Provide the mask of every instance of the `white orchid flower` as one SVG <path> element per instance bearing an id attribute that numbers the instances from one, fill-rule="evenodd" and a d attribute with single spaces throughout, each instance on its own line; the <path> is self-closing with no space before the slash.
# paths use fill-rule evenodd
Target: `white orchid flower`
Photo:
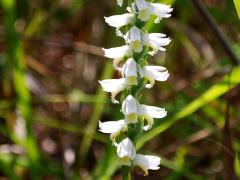
<path id="1" fill-rule="evenodd" d="M 122 108 L 121 110 L 125 116 L 125 121 L 128 123 L 136 123 L 138 119 L 138 108 L 139 104 L 137 100 L 131 95 L 128 95 L 125 100 L 124 100 L 122 104 Z"/>
<path id="2" fill-rule="evenodd" d="M 151 55 L 157 54 L 158 50 L 165 51 L 166 49 L 162 47 L 164 46 L 167 46 L 171 41 L 171 39 L 170 38 L 166 38 L 166 35 L 165 34 L 157 33 L 152 33 L 146 34 L 148 33 L 142 33 L 143 44 L 152 48 L 154 50 L 148 53 Z"/>
<path id="3" fill-rule="evenodd" d="M 110 134 L 110 138 L 115 146 L 117 146 L 116 140 L 115 140 L 118 135 L 120 135 L 121 132 L 123 132 L 127 131 L 127 125 L 125 121 L 126 120 L 119 120 L 117 121 L 113 121 L 103 122 L 103 124 L 100 120 L 99 123 L 99 131 L 103 132 L 104 133 Z"/>
<path id="4" fill-rule="evenodd" d="M 161 159 L 160 158 L 156 156 L 152 156 L 148 155 L 137 154 L 134 158 L 133 162 L 134 166 L 138 166 L 139 167 L 143 170 L 144 174 L 144 176 L 147 176 L 148 175 L 148 171 L 149 169 L 152 170 L 157 170 L 161 167 L 159 167 Z"/>
<path id="5" fill-rule="evenodd" d="M 160 161 L 161 160 L 159 157 L 155 156 L 148 155 L 136 154 L 136 151 L 132 142 L 129 138 L 124 138 L 119 144 L 117 148 L 117 154 L 120 159 L 121 166 L 122 165 L 131 166 L 133 162 L 134 167 L 135 166 L 136 166 L 140 167 L 143 171 L 145 176 L 148 175 L 148 170 L 155 170 L 159 169 Z"/>
<path id="6" fill-rule="evenodd" d="M 132 23 L 134 20 L 134 15 L 130 13 L 124 13 L 126 14 L 118 15 L 114 15 L 109 17 L 105 17 L 105 22 L 111 26 L 114 27 L 119 28 L 128 24 Z"/>
<path id="7" fill-rule="evenodd" d="M 132 56 L 132 51 L 130 46 L 128 45 L 123 45 L 125 46 L 118 47 L 107 49 L 103 49 L 104 51 L 104 56 L 109 58 L 113 58 L 114 59 L 113 61 L 113 65 L 115 69 L 119 69 L 118 66 L 119 62 L 123 60 L 124 57 L 127 57 Z"/>
<path id="8" fill-rule="evenodd" d="M 135 0 L 136 5 L 138 10 L 138 18 L 142 20 L 143 21 L 148 21 L 151 15 L 154 15 L 158 17 L 156 22 L 154 23 L 158 23 L 160 18 L 167 18 L 171 16 L 170 12 L 171 13 L 173 9 L 169 6 L 164 4 L 158 3 L 151 3 L 144 0 Z"/>
<path id="9" fill-rule="evenodd" d="M 144 118 L 147 122 L 147 125 L 143 127 L 143 130 L 147 131 L 147 130 L 151 129 L 154 122 L 153 119 L 156 118 L 164 118 L 167 114 L 166 110 L 163 108 L 156 107 L 154 106 L 150 106 L 142 104 L 140 105 L 139 106 L 139 110 L 138 114 L 144 117 Z"/>
<path id="10" fill-rule="evenodd" d="M 126 88 L 128 84 L 127 83 L 127 82 L 126 78 L 121 78 L 119 79 L 108 79 L 100 81 L 99 82 L 101 85 L 104 91 L 112 93 L 111 94 L 111 98 L 112 102 L 116 104 L 120 102 L 115 99 L 116 95 Z"/>
<path id="11" fill-rule="evenodd" d="M 122 108 L 121 110 L 125 116 L 125 119 L 126 123 L 137 123 L 138 119 L 138 116 L 142 116 L 147 122 L 147 126 L 146 124 L 143 128 L 143 130 L 147 131 L 147 130 L 151 129 L 154 122 L 153 119 L 156 118 L 162 118 L 166 116 L 167 114 L 167 113 L 164 108 L 154 107 L 156 106 L 150 106 L 142 104 L 139 103 L 132 95 L 128 95 L 122 104 Z"/>
<path id="12" fill-rule="evenodd" d="M 122 76 L 127 78 L 128 84 L 131 85 L 137 85 L 138 83 L 137 78 L 138 74 L 137 73 L 138 71 L 137 64 L 133 58 L 129 58 L 123 66 L 121 70 L 122 72 Z"/>
<path id="13" fill-rule="evenodd" d="M 136 151 L 132 142 L 129 138 L 126 138 L 122 140 L 119 144 L 117 148 L 117 154 L 120 159 L 120 164 L 122 165 L 131 166 L 132 162 L 132 161 L 134 158 L 136 154 Z"/>
<path id="14" fill-rule="evenodd" d="M 160 81 L 166 81 L 168 79 L 169 75 L 169 74 L 166 68 L 161 66 L 144 66 L 143 69 L 143 75 L 150 83 L 151 84 L 146 84 L 146 86 L 145 87 L 149 89 L 150 88 L 152 88 L 155 83 L 155 80 Z"/>
<path id="15" fill-rule="evenodd" d="M 141 31 L 135 26 L 133 26 L 130 30 L 128 34 L 129 37 L 128 37 L 127 41 L 129 42 L 130 46 L 134 52 L 138 52 L 138 53 L 142 51 L 143 47 L 142 42 Z"/>

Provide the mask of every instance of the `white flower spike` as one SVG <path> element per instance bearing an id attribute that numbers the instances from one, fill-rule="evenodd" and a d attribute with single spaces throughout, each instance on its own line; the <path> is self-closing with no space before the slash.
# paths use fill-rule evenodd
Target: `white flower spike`
<path id="1" fill-rule="evenodd" d="M 160 158 L 156 156 L 152 156 L 148 155 L 137 154 L 134 159 L 133 162 L 134 166 L 138 166 L 139 167 L 143 170 L 144 174 L 144 176 L 147 176 L 148 175 L 148 171 L 149 169 L 152 170 L 157 170 L 161 167 L 159 167 L 161 159 Z"/>
<path id="2" fill-rule="evenodd" d="M 158 17 L 158 20 L 154 22 L 159 22 L 159 19 L 163 18 L 167 18 L 171 16 L 170 12 L 171 13 L 173 9 L 170 6 L 159 3 L 151 3 L 144 0 L 135 0 L 136 5 L 138 10 L 138 18 L 142 20 L 143 21 L 148 21 L 151 15 L 154 15 Z"/>
<path id="3" fill-rule="evenodd" d="M 150 83 L 151 84 L 146 84 L 146 86 L 145 87 L 149 89 L 150 88 L 152 88 L 155 83 L 155 79 L 157 81 L 166 81 L 168 79 L 169 75 L 169 74 L 166 68 L 161 66 L 144 66 L 143 69 L 143 74 L 145 75 L 143 75 Z"/>
<path id="4" fill-rule="evenodd" d="M 122 165 L 131 166 L 132 162 L 132 161 L 134 158 L 136 154 L 136 151 L 132 142 L 129 138 L 126 138 L 122 140 L 119 144 L 117 148 L 117 154 L 120 159 L 120 164 Z"/>
<path id="5" fill-rule="evenodd" d="M 148 62 L 145 58 L 145 51 L 144 47 L 148 47 L 146 49 L 148 54 L 153 55 L 159 51 L 165 51 L 165 46 L 169 44 L 171 40 L 165 34 L 157 33 L 149 33 L 144 30 L 144 26 L 151 16 L 155 17 L 155 23 L 159 23 L 162 18 L 167 18 L 171 16 L 172 9 L 170 6 L 159 3 L 151 3 L 150 0 L 135 0 L 131 1 L 128 1 L 127 13 L 119 15 L 110 16 L 105 18 L 106 23 L 111 26 L 116 28 L 116 35 L 124 38 L 126 45 L 108 49 L 103 49 L 105 57 L 112 58 L 113 60 L 113 67 L 121 72 L 122 78 L 118 79 L 110 79 L 99 81 L 104 91 L 111 93 L 111 98 L 113 103 L 119 103 L 115 98 L 121 91 L 125 91 L 122 94 L 125 98 L 122 103 L 121 110 L 125 118 L 117 121 L 101 122 L 99 120 L 99 131 L 110 134 L 110 138 L 115 146 L 117 147 L 117 154 L 124 171 L 122 178 L 124 179 L 129 176 L 133 165 L 139 167 L 143 170 L 144 175 L 148 175 L 148 170 L 156 170 L 160 168 L 160 158 L 155 156 L 137 154 L 131 139 L 125 136 L 129 136 L 128 127 L 137 122 L 140 117 L 145 121 L 141 127 L 134 125 L 137 128 L 141 128 L 146 131 L 152 128 L 154 122 L 154 118 L 164 118 L 167 114 L 164 108 L 162 108 L 140 104 L 136 98 L 132 94 L 138 86 L 142 86 L 146 79 L 147 81 L 146 88 L 152 88 L 156 81 L 167 81 L 169 74 L 166 68 L 161 66 L 147 66 Z M 139 131 L 134 128 L 131 137 L 137 136 Z M 117 0 L 117 4 L 122 7 L 124 0 Z M 120 65 L 120 61 L 125 61 Z M 138 25 L 140 20 L 141 27 Z M 123 167 L 125 166 L 129 166 L 129 168 Z M 123 140 L 121 136 L 125 137 Z M 136 86 L 133 89 L 132 86 Z"/>
<path id="6" fill-rule="evenodd" d="M 117 146 L 116 140 L 115 140 L 118 135 L 120 135 L 121 132 L 123 132 L 127 131 L 127 125 L 125 121 L 126 120 L 119 120 L 117 121 L 113 121 L 103 122 L 103 124 L 100 120 L 99 123 L 99 131 L 103 132 L 104 133 L 110 134 L 110 138 L 115 146 Z"/>

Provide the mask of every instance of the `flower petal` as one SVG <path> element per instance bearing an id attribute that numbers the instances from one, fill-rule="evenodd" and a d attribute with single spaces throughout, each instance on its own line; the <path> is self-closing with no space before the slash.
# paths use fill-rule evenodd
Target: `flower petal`
<path id="1" fill-rule="evenodd" d="M 131 47 L 134 52 L 138 52 L 138 53 L 142 51 L 143 48 L 142 43 L 141 33 L 139 29 L 135 26 L 134 26 L 130 29 L 129 34 L 129 39 L 130 45 Z"/>
<path id="2" fill-rule="evenodd" d="M 128 95 L 126 99 L 123 101 L 122 106 L 122 111 L 125 116 L 125 120 L 129 123 L 135 123 L 137 122 L 138 108 L 138 103 L 136 99 L 131 95 Z"/>
<path id="3" fill-rule="evenodd" d="M 155 82 L 155 80 L 160 81 L 166 81 L 168 79 L 169 75 L 169 74 L 165 67 L 159 66 L 145 66 L 143 67 L 144 77 L 150 81 L 150 84 L 148 84 L 147 83 L 146 88 L 152 88 Z"/>
<path id="4" fill-rule="evenodd" d="M 126 120 L 120 120 L 118 121 L 113 121 L 103 122 L 103 124 L 100 120 L 99 123 L 99 131 L 104 132 L 102 133 L 107 133 L 111 134 L 110 137 L 111 141 L 112 139 L 113 145 L 118 146 L 118 144 L 116 142 L 116 137 L 120 135 L 120 133 L 126 131 L 127 129 L 127 125 L 125 121 Z"/>
<path id="5" fill-rule="evenodd" d="M 140 167 L 144 172 L 145 177 L 147 174 L 148 176 L 148 169 L 155 170 L 157 170 L 161 167 L 159 167 L 161 159 L 160 158 L 156 156 L 152 156 L 148 155 L 137 154 L 134 159 L 133 164 L 136 166 Z"/>
<path id="6" fill-rule="evenodd" d="M 130 46 L 127 45 L 123 45 L 125 46 L 118 47 L 107 49 L 103 49 L 105 54 L 104 55 L 105 57 L 117 59 L 122 58 L 125 56 L 130 56 L 132 54 Z"/>
<path id="7" fill-rule="evenodd" d="M 127 13 L 120 15 L 116 15 L 108 17 L 105 17 L 105 18 L 106 24 L 107 22 L 110 26 L 114 27 L 119 28 L 128 24 L 132 22 L 133 22 L 134 18 L 134 15 L 129 13 Z"/>
<path id="8" fill-rule="evenodd" d="M 99 121 L 99 131 L 103 132 L 104 133 L 116 133 L 117 131 L 121 131 L 122 128 L 126 125 L 125 120 L 119 120 L 117 121 L 113 121 L 103 122 Z"/>
<path id="9" fill-rule="evenodd" d="M 143 33 L 143 37 L 142 35 L 144 45 L 151 47 L 153 49 L 153 53 L 150 55 L 155 54 L 156 54 L 158 50 L 165 51 L 165 48 L 162 47 L 167 45 L 171 42 L 170 38 L 163 38 L 163 34 L 154 33 L 146 34 L 148 33 Z"/>
<path id="10" fill-rule="evenodd" d="M 117 154 L 120 159 L 121 166 L 122 165 L 132 166 L 131 165 L 131 160 L 133 160 L 136 154 L 136 151 L 132 142 L 129 138 L 126 138 L 120 142 L 117 148 Z"/>
<path id="11" fill-rule="evenodd" d="M 162 118 L 166 116 L 167 114 L 167 113 L 164 108 L 155 107 L 155 106 L 140 105 L 139 112 L 140 115 L 153 117 L 154 118 Z"/>
<path id="12" fill-rule="evenodd" d="M 152 14 L 153 14 L 161 18 L 167 18 L 171 16 L 171 14 L 169 14 L 173 11 L 173 7 L 172 9 L 171 6 L 159 3 L 149 3 L 149 10 L 151 13 Z"/>
<path id="13" fill-rule="evenodd" d="M 109 92 L 112 94 L 112 102 L 114 103 L 118 103 L 118 102 L 115 98 L 118 93 L 125 89 L 127 85 L 126 80 L 125 78 L 122 78 L 118 79 L 110 79 L 99 81 L 99 82 L 101 85 L 104 91 Z"/>
<path id="14" fill-rule="evenodd" d="M 123 66 L 122 71 L 122 76 L 127 78 L 128 84 L 129 85 L 136 85 L 138 84 L 137 77 L 137 64 L 133 58 L 129 58 Z"/>

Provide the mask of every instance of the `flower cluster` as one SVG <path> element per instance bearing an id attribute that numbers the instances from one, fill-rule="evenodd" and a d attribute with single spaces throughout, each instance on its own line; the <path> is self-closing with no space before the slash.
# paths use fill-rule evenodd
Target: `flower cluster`
<path id="1" fill-rule="evenodd" d="M 147 131 L 151 129 L 154 123 L 154 118 L 164 118 L 168 113 L 162 108 L 140 104 L 136 89 L 141 89 L 141 87 L 152 88 L 156 80 L 157 81 L 167 81 L 169 74 L 165 67 L 148 65 L 146 60 L 147 56 L 156 54 L 159 51 L 165 51 L 164 46 L 168 45 L 171 40 L 165 34 L 157 33 L 149 33 L 144 29 L 144 25 L 152 18 L 155 18 L 155 23 L 159 23 L 162 18 L 168 18 L 173 9 L 170 6 L 158 3 L 153 3 L 143 0 L 130 0 L 127 9 L 128 13 L 106 17 L 105 20 L 109 25 L 116 28 L 116 35 L 122 37 L 127 45 L 108 49 L 103 49 L 106 57 L 113 59 L 113 67 L 121 73 L 122 78 L 118 79 L 110 79 L 99 81 L 104 91 L 111 93 L 111 99 L 113 103 L 122 103 L 121 112 L 125 115 L 123 119 L 117 121 L 99 122 L 99 127 L 101 132 L 110 134 L 110 138 L 115 146 L 117 147 L 117 154 L 120 160 L 120 164 L 123 166 L 137 166 L 141 168 L 146 176 L 148 173 L 148 169 L 154 170 L 159 169 L 160 161 L 160 157 L 138 154 L 137 155 L 133 144 L 136 142 L 136 138 L 142 130 Z M 117 0 L 118 5 L 122 6 L 124 0 Z M 117 100 L 117 95 L 121 92 L 121 100 Z"/>

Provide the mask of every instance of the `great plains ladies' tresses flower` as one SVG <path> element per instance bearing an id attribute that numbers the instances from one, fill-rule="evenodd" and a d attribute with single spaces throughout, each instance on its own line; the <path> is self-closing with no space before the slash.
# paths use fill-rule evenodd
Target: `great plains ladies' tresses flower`
<path id="1" fill-rule="evenodd" d="M 141 31 L 135 26 L 134 26 L 130 29 L 129 36 L 129 40 L 128 38 L 130 46 L 134 52 L 138 52 L 138 53 L 142 51 L 143 47 L 142 44 Z"/>
<path id="2" fill-rule="evenodd" d="M 118 135 L 120 135 L 121 132 L 123 132 L 127 131 L 127 125 L 125 121 L 126 120 L 119 120 L 117 121 L 113 121 L 103 122 L 103 124 L 100 120 L 99 123 L 99 131 L 103 132 L 104 133 L 110 134 L 110 138 L 115 146 L 117 146 L 116 140 L 115 140 Z"/>
<path id="3" fill-rule="evenodd" d="M 140 104 L 138 110 L 139 108 L 139 110 L 138 114 L 144 117 L 144 118 L 147 122 L 147 125 L 143 127 L 143 130 L 147 131 L 148 130 L 152 128 L 153 122 L 154 124 L 153 118 L 164 118 L 167 114 L 167 113 L 164 108 L 154 107 L 156 106 L 150 106 L 142 104 Z"/>
<path id="4" fill-rule="evenodd" d="M 148 53 L 151 55 L 157 54 L 158 50 L 165 51 L 166 49 L 162 47 L 164 46 L 167 46 L 171 41 L 171 39 L 170 38 L 166 38 L 166 35 L 165 34 L 157 33 L 152 33 L 146 34 L 148 33 L 143 33 L 142 37 L 143 39 L 143 44 L 152 48 L 153 50 L 153 51 Z"/>
<path id="5" fill-rule="evenodd" d="M 137 100 L 131 95 L 130 95 L 123 101 L 122 105 L 122 109 L 121 109 L 123 113 L 125 116 L 125 121 L 128 123 L 135 123 L 137 122 L 138 110 L 138 104 L 139 104 Z"/>
<path id="6" fill-rule="evenodd" d="M 143 170 L 144 174 L 144 176 L 148 175 L 148 171 L 149 169 L 152 170 L 157 170 L 161 167 L 159 167 L 161 159 L 159 157 L 147 155 L 137 154 L 135 157 L 133 162 L 134 166 L 138 166 L 139 167 Z"/>
<path id="7" fill-rule="evenodd" d="M 130 95 L 123 101 L 122 105 L 122 109 L 121 110 L 125 116 L 125 119 L 126 123 L 136 123 L 138 120 L 138 116 L 142 116 L 147 121 L 147 125 L 142 128 L 146 131 L 150 129 L 151 129 L 152 126 L 154 122 L 153 123 L 153 118 L 162 118 L 166 116 L 167 115 L 167 111 L 166 113 L 165 109 L 153 106 L 149 106 L 142 104 L 141 104 L 131 95 Z"/>
<path id="8" fill-rule="evenodd" d="M 103 49 L 104 51 L 104 56 L 110 58 L 115 58 L 113 59 L 119 58 L 123 58 L 125 56 L 131 56 L 132 54 L 132 52 L 130 46 L 126 45 L 118 47 L 107 49 Z"/>
<path id="9" fill-rule="evenodd" d="M 134 20 L 134 15 L 130 13 L 126 13 L 121 15 L 116 15 L 108 17 L 105 17 L 106 24 L 107 22 L 108 24 L 109 25 L 113 27 L 119 28 L 123 26 L 127 25 L 133 22 Z"/>
<path id="10" fill-rule="evenodd" d="M 123 92 L 121 98 L 125 98 L 122 103 L 121 110 L 125 118 L 117 121 L 101 122 L 99 120 L 99 131 L 110 134 L 110 138 L 115 146 L 117 147 L 117 154 L 124 171 L 123 179 L 126 179 L 125 175 L 129 175 L 132 166 L 138 166 L 143 170 L 144 175 L 148 175 L 148 170 L 155 170 L 159 169 L 160 161 L 159 157 L 148 155 L 137 154 L 131 139 L 127 137 L 130 133 L 132 138 L 136 138 L 139 134 L 141 129 L 146 131 L 152 128 L 154 122 L 154 118 L 164 118 L 167 114 L 164 108 L 162 108 L 140 104 L 134 96 L 133 97 L 135 90 L 141 90 L 144 84 L 146 88 L 152 88 L 156 81 L 167 81 L 169 74 L 165 67 L 157 66 L 149 66 L 147 60 L 141 55 L 145 55 L 145 48 L 148 54 L 153 55 L 159 51 L 165 51 L 165 46 L 169 44 L 171 40 L 163 34 L 159 33 L 149 33 L 145 31 L 143 25 L 149 20 L 151 16 L 155 18 L 155 23 L 159 23 L 162 18 L 169 18 L 172 10 L 170 6 L 159 3 L 151 3 L 150 0 L 133 0 L 128 2 L 127 13 L 120 15 L 116 15 L 105 18 L 106 23 L 111 26 L 116 28 L 116 35 L 124 38 L 126 45 L 108 49 L 103 49 L 105 57 L 112 58 L 113 60 L 113 67 L 120 72 L 121 72 L 122 78 L 118 79 L 110 79 L 99 81 L 104 91 L 111 93 L 111 98 L 113 103 L 119 103 L 115 98 L 122 90 Z M 138 123 L 138 119 L 145 122 L 137 124 L 142 126 L 133 126 L 137 128 L 131 128 L 133 124 Z M 117 0 L 117 5 L 122 6 L 123 4 L 123 0 Z M 132 132 L 127 132 L 130 128 Z M 125 166 L 129 166 L 129 168 L 123 167 Z"/>
<path id="11" fill-rule="evenodd" d="M 148 170 L 155 170 L 159 169 L 160 161 L 161 160 L 159 157 L 148 155 L 136 154 L 136 151 L 131 140 L 128 138 L 126 138 L 120 142 L 117 148 L 117 153 L 120 160 L 121 165 L 131 166 L 132 164 L 139 167 L 143 170 L 144 174 L 144 175 L 148 175 Z"/>
<path id="12" fill-rule="evenodd" d="M 104 51 L 104 56 L 109 58 L 113 58 L 114 59 L 113 61 L 113 65 L 115 69 L 118 69 L 118 65 L 120 61 L 122 61 L 124 57 L 127 57 L 132 56 L 132 51 L 130 46 L 128 45 L 123 45 L 125 46 L 118 47 L 107 49 L 103 49 Z"/>
<path id="13" fill-rule="evenodd" d="M 134 59 L 133 58 L 129 58 L 123 66 L 122 69 L 122 76 L 127 78 L 127 81 L 128 85 L 136 85 L 138 84 L 137 80 L 138 72 L 137 74 L 138 70 L 137 65 Z"/>
<path id="14" fill-rule="evenodd" d="M 167 18 L 171 16 L 170 12 L 171 13 L 173 9 L 170 6 L 159 3 L 151 3 L 144 0 L 135 0 L 136 5 L 138 10 L 138 18 L 143 21 L 148 21 L 151 15 L 154 15 L 158 17 L 159 18 Z"/>
<path id="15" fill-rule="evenodd" d="M 112 93 L 111 94 L 111 98 L 112 102 L 116 104 L 120 102 L 115 99 L 115 98 L 117 95 L 119 93 L 127 87 L 127 82 L 126 78 L 121 78 L 119 79 L 110 79 L 99 81 L 99 82 L 101 85 L 104 91 Z"/>
<path id="16" fill-rule="evenodd" d="M 152 88 L 155 83 L 155 80 L 160 81 L 166 81 L 168 79 L 169 75 L 169 74 L 166 68 L 161 66 L 144 66 L 143 69 L 143 75 L 150 83 L 151 84 L 146 84 L 145 88 Z"/>
<path id="17" fill-rule="evenodd" d="M 131 166 L 131 162 L 134 158 L 136 154 L 136 151 L 132 142 L 129 138 L 126 138 L 120 142 L 117 148 L 117 154 L 120 159 L 120 164 L 122 165 Z"/>

